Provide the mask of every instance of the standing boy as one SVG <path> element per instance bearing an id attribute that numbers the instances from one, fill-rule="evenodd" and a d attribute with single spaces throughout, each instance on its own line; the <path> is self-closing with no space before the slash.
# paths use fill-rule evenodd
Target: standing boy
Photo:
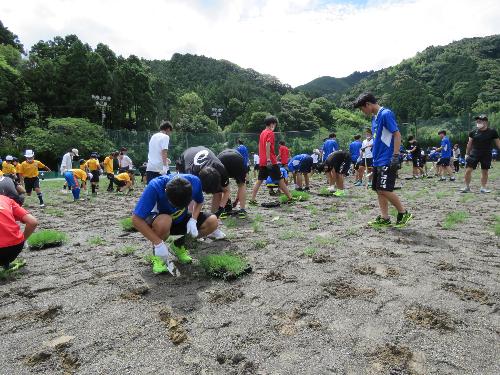
<path id="1" fill-rule="evenodd" d="M 104 159 L 103 164 L 104 171 L 109 181 L 109 184 L 107 189 L 108 193 L 113 191 L 114 171 L 114 160 L 115 160 L 117 156 L 117 152 L 112 152 Z"/>
<path id="2" fill-rule="evenodd" d="M 455 181 L 455 177 L 452 169 L 450 165 L 452 154 L 452 148 L 451 143 L 449 139 L 446 135 L 446 131 L 444 130 L 437 132 L 441 139 L 440 147 L 436 149 L 437 152 L 441 152 L 441 156 L 437 163 L 438 168 L 439 166 L 440 181 L 444 181 L 447 179 L 444 175 L 445 171 L 447 172 L 449 177 L 450 181 Z"/>
<path id="3" fill-rule="evenodd" d="M 170 136 L 173 129 L 172 124 L 168 121 L 162 121 L 159 128 L 159 131 L 152 136 L 149 142 L 148 156 L 148 160 L 146 168 L 146 182 L 149 183 L 152 179 L 161 176 L 159 175 L 169 174 L 169 163 L 168 152 Z"/>
<path id="4" fill-rule="evenodd" d="M 97 152 L 93 152 L 90 157 L 90 158 L 86 163 L 88 170 L 90 173 L 92 177 L 90 178 L 92 195 L 97 195 L 97 190 L 99 186 L 99 177 L 102 172 L 102 170 L 98 159 L 98 155 Z"/>
<path id="5" fill-rule="evenodd" d="M 21 163 L 20 172 L 22 182 L 24 183 L 26 192 L 28 196 L 31 196 L 31 193 L 34 189 L 36 193 L 39 200 L 40 208 L 46 207 L 43 200 L 43 195 L 40 188 L 39 181 L 39 169 L 42 169 L 46 171 L 52 171 L 48 167 L 41 162 L 34 159 L 34 152 L 31 150 L 26 150 L 25 155 L 26 160 Z"/>
<path id="6" fill-rule="evenodd" d="M 380 106 L 372 93 L 363 93 L 356 100 L 354 104 L 354 108 L 359 108 L 365 115 L 372 116 L 372 132 L 374 136 L 372 153 L 373 155 L 373 180 L 372 189 L 377 192 L 378 201 L 381 214 L 370 224 L 379 227 L 384 227 L 392 225 L 389 215 L 389 202 L 398 210 L 396 225 L 398 227 L 406 226 L 413 216 L 404 208 L 399 198 L 394 192 L 397 170 L 399 167 L 399 152 L 401 141 L 401 135 L 393 112 L 389 109 Z"/>

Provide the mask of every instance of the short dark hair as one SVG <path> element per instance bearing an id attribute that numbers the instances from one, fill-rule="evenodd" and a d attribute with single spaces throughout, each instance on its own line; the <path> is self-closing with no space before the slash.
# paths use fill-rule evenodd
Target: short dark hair
<path id="1" fill-rule="evenodd" d="M 281 145 L 285 145 L 285 141 L 279 141 L 280 146 Z"/>
<path id="2" fill-rule="evenodd" d="M 439 136 L 441 134 L 446 135 L 446 131 L 444 130 L 440 130 L 438 133 Z"/>
<path id="3" fill-rule="evenodd" d="M 274 123 L 274 124 L 278 124 L 278 120 L 275 116 L 269 115 L 271 116 L 267 116 L 264 121 L 266 127 L 269 126 Z"/>
<path id="4" fill-rule="evenodd" d="M 120 152 L 124 152 L 125 150 L 125 152 L 129 150 L 125 147 L 121 147 Z"/>
<path id="5" fill-rule="evenodd" d="M 237 140 L 238 144 L 242 145 L 245 143 L 240 139 Z"/>
<path id="6" fill-rule="evenodd" d="M 334 133 L 330 133 L 329 136 L 329 138 L 336 138 L 336 134 Z"/>
<path id="7" fill-rule="evenodd" d="M 202 185 L 202 190 L 207 193 L 210 194 L 216 193 L 221 191 L 221 176 L 219 172 L 215 168 L 211 167 L 203 167 L 199 173 L 199 177 L 201 181 Z"/>
<path id="8" fill-rule="evenodd" d="M 361 137 L 362 136 L 358 134 L 354 136 L 355 141 L 356 140 L 359 140 Z"/>
<path id="9" fill-rule="evenodd" d="M 360 94 L 357 98 L 353 103 L 353 107 L 355 108 L 359 108 L 364 106 L 368 103 L 376 104 L 377 100 L 373 94 L 369 92 L 365 92 L 365 93 Z"/>
<path id="10" fill-rule="evenodd" d="M 368 133 L 372 134 L 372 129 L 370 128 L 365 128 L 365 132 Z"/>
<path id="11" fill-rule="evenodd" d="M 186 179 L 182 177 L 176 177 L 166 184 L 165 191 L 167 198 L 174 207 L 179 208 L 184 208 L 188 206 L 192 199 L 192 186 L 190 182 Z"/>
<path id="12" fill-rule="evenodd" d="M 173 131 L 173 127 L 170 121 L 164 120 L 160 123 L 159 129 L 160 131 L 164 131 L 168 130 Z"/>
<path id="13" fill-rule="evenodd" d="M 412 141 L 412 139 L 413 141 L 415 137 L 412 135 L 411 134 L 408 138 L 408 142 Z"/>

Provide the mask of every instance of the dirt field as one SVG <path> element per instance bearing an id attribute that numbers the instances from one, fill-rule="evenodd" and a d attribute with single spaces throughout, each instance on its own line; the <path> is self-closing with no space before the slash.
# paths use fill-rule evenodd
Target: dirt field
<path id="1" fill-rule="evenodd" d="M 40 221 L 39 229 L 57 229 L 69 234 L 66 246 L 38 251 L 23 250 L 28 265 L 14 276 L 0 282 L 1 374 L 420 374 L 500 374 L 499 238 L 494 233 L 495 214 L 500 214 L 500 164 L 492 172 L 490 187 L 495 191 L 487 195 L 477 194 L 479 170 L 474 174 L 474 193 L 463 195 L 457 191 L 462 185 L 462 172 L 456 182 L 432 180 L 402 181 L 401 197 L 415 217 L 407 229 L 374 230 L 365 224 L 379 213 L 374 192 L 352 187 L 347 198 L 321 197 L 316 194 L 324 179 L 315 179 L 310 201 L 272 209 L 250 208 L 249 220 L 229 219 L 223 227 L 229 240 L 199 242 L 192 252 L 193 256 L 230 250 L 246 256 L 254 272 L 232 283 L 211 279 L 195 264 L 181 267 L 182 278 L 153 274 L 143 258 L 152 251 L 149 243 L 136 233 L 125 233 L 118 221 L 129 215 L 140 193 L 136 191 L 132 197 L 105 193 L 104 181 L 98 198 L 75 204 L 68 195 L 59 194 L 61 182 L 42 182 L 48 208 L 38 209 L 36 196 L 27 199 L 27 206 Z M 469 217 L 450 230 L 443 227 L 447 213 L 464 210 Z M 259 201 L 273 200 L 263 189 Z"/>

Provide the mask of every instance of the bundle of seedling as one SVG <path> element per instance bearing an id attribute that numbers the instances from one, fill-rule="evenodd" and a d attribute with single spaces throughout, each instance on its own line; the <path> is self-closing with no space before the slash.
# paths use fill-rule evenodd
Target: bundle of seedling
<path id="1" fill-rule="evenodd" d="M 63 244 L 67 241 L 67 237 L 65 234 L 55 230 L 41 230 L 34 233 L 29 237 L 27 241 L 30 249 L 35 250 L 40 250 L 46 248 L 61 246 Z"/>
<path id="2" fill-rule="evenodd" d="M 319 190 L 318 195 L 323 196 L 334 196 L 334 191 L 330 191 L 327 187 L 323 187 Z"/>
<path id="3" fill-rule="evenodd" d="M 310 199 L 310 195 L 308 192 L 292 190 L 291 193 L 292 199 L 295 201 L 307 201 Z M 280 203 L 286 203 L 288 200 L 289 199 L 285 196 L 287 195 L 280 195 L 279 199 Z"/>
<path id="4" fill-rule="evenodd" d="M 130 217 L 129 217 L 122 219 L 120 222 L 121 225 L 123 230 L 127 232 L 135 232 L 136 230 L 132 223 L 132 218 Z"/>
<path id="5" fill-rule="evenodd" d="M 200 265 L 210 277 L 220 278 L 227 281 L 236 279 L 248 273 L 252 272 L 252 268 L 244 258 L 236 254 L 227 252 L 220 254 L 211 254 L 204 256 L 200 259 Z"/>

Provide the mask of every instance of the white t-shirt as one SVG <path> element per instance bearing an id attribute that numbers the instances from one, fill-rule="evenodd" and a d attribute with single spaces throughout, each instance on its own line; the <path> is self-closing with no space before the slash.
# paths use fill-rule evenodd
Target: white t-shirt
<path id="1" fill-rule="evenodd" d="M 259 160 L 259 156 L 258 154 L 254 154 L 253 161 L 254 161 L 254 165 L 259 165 L 260 159 Z"/>
<path id="2" fill-rule="evenodd" d="M 129 169 L 131 169 L 133 168 L 133 164 L 131 159 L 125 154 L 124 156 L 123 154 L 119 160 L 119 167 L 121 168 L 125 168 L 129 167 Z"/>
<path id="3" fill-rule="evenodd" d="M 368 158 L 373 158 L 372 151 L 373 142 L 373 138 L 369 139 L 371 140 L 364 139 L 362 143 L 362 148 L 365 148 L 364 155 L 365 158 L 370 159 Z"/>
<path id="4" fill-rule="evenodd" d="M 313 160 L 313 164 L 317 164 L 319 159 L 319 155 L 316 154 L 316 153 L 312 153 L 314 154 L 311 154 L 311 156 Z"/>
<path id="5" fill-rule="evenodd" d="M 162 172 L 163 167 L 162 150 L 168 150 L 169 144 L 169 137 L 167 134 L 160 132 L 154 134 L 151 138 L 149 142 L 148 161 L 146 170 L 153 172 Z"/>
<path id="6" fill-rule="evenodd" d="M 64 154 L 61 164 L 60 169 L 61 174 L 63 174 L 67 171 L 71 169 L 72 169 L 72 157 L 71 153 L 67 152 L 69 153 Z"/>

